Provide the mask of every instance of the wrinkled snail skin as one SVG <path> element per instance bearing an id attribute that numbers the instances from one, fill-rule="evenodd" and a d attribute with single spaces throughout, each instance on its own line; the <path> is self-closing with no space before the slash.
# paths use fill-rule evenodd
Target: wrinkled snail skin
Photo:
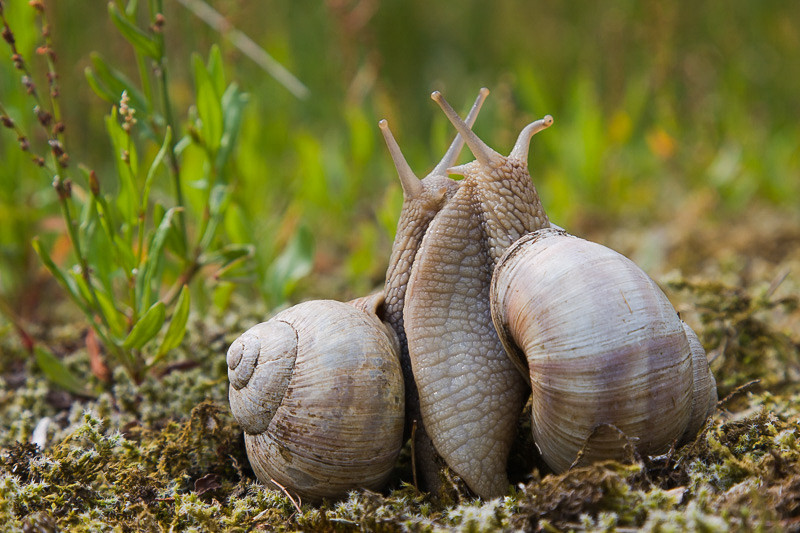
<path id="1" fill-rule="evenodd" d="M 505 469 L 526 395 L 531 394 L 533 437 L 544 461 L 556 472 L 596 460 L 626 458 L 633 447 L 642 455 L 654 455 L 694 438 L 717 405 L 716 384 L 699 338 L 680 318 L 659 287 L 631 261 L 608 248 L 572 236 L 549 223 L 529 174 L 527 160 L 531 136 L 553 123 L 549 115 L 525 127 L 507 158 L 488 147 L 470 129 L 488 92 L 483 88 L 465 123 L 437 92 L 432 95 L 459 133 L 438 166 L 423 181 L 415 178 L 384 120 L 380 126 L 401 179 L 405 199 L 383 289 L 347 303 L 326 300 L 301 303 L 244 332 L 228 349 L 229 400 L 233 414 L 244 430 L 248 457 L 258 479 L 268 486 L 283 487 L 309 501 L 340 498 L 354 488 L 380 489 L 387 479 L 415 420 L 414 454 L 424 490 L 435 491 L 444 462 L 481 498 L 501 497 L 509 487 Z M 463 143 L 468 145 L 476 161 L 453 168 Z M 461 182 L 449 178 L 447 174 L 462 174 Z"/>
<path id="2" fill-rule="evenodd" d="M 457 191 L 459 183 L 448 176 L 447 169 L 455 164 L 464 144 L 461 134 L 457 134 L 451 145 L 439 164 L 422 180 L 417 178 L 407 163 L 385 120 L 381 120 L 380 127 L 397 170 L 403 190 L 403 203 L 387 271 L 384 289 L 385 295 L 385 320 L 393 326 L 400 340 L 402 357 L 406 346 L 402 312 L 405 299 L 405 294 L 413 263 L 423 237 L 431 221 L 444 205 Z M 482 105 L 489 93 L 488 89 L 482 88 L 465 121 L 470 128 L 475 121 Z"/>
<path id="3" fill-rule="evenodd" d="M 557 473 L 568 469 L 582 451 L 582 461 L 622 458 L 621 433 L 641 454 L 652 455 L 666 452 L 676 441 L 693 437 L 716 406 L 716 388 L 702 347 L 693 332 L 682 322 L 661 289 L 629 259 L 603 246 L 551 229 L 543 229 L 519 239 L 500 259 L 492 280 L 492 318 L 506 348 L 530 382 L 534 439 L 546 463 Z"/>
<path id="4" fill-rule="evenodd" d="M 552 120 L 538 121 L 524 130 L 510 156 L 503 157 L 480 141 L 438 94 L 433 95 L 478 160 L 449 171 L 465 175 L 456 193 L 435 216 L 423 238 L 411 272 L 403 311 L 410 358 L 419 394 L 422 419 L 437 451 L 476 494 L 486 498 L 501 496 L 507 489 L 506 465 L 516 428 L 516 423 L 527 393 L 525 382 L 507 356 L 492 324 L 489 303 L 489 287 L 494 264 L 506 247 L 523 234 L 549 224 L 527 171 L 526 157 L 531 135 L 549 124 Z"/>
<path id="5" fill-rule="evenodd" d="M 428 436 L 420 415 L 418 395 L 409 358 L 403 318 L 403 312 L 406 290 L 412 267 L 422 239 L 432 219 L 455 194 L 459 183 L 448 176 L 447 169 L 455 164 L 465 142 L 458 133 L 443 158 L 427 176 L 421 180 L 416 177 L 406 161 L 385 120 L 381 120 L 379 125 L 397 170 L 403 190 L 403 202 L 386 276 L 384 291 L 386 296 L 382 316 L 393 328 L 397 334 L 400 345 L 400 357 L 405 383 L 406 413 L 405 436 L 410 437 L 413 428 L 416 462 L 421 484 L 426 491 L 438 492 L 439 471 L 442 465 Z M 465 121 L 470 127 L 475 121 L 482 105 L 489 93 L 488 89 L 482 88 Z"/>
<path id="6" fill-rule="evenodd" d="M 403 384 L 396 336 L 375 315 L 341 302 L 322 300 L 302 303 L 283 311 L 267 322 L 256 325 L 238 338 L 230 347 L 227 356 L 230 385 L 229 400 L 233 414 L 244 430 L 248 458 L 258 479 L 267 486 L 273 486 L 271 479 L 310 502 L 317 502 L 324 498 L 337 499 L 356 488 L 378 489 L 384 484 L 396 462 L 402 443 L 404 412 Z M 366 309 L 380 301 L 379 295 L 364 303 Z"/>

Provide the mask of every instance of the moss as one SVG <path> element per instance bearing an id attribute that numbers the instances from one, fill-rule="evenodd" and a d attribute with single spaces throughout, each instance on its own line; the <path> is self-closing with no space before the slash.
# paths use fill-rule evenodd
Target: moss
<path id="1" fill-rule="evenodd" d="M 255 480 L 246 459 L 241 434 L 228 412 L 225 349 L 237 334 L 262 319 L 262 312 L 247 308 L 233 310 L 224 317 L 195 317 L 183 347 L 173 352 L 160 370 L 135 387 L 121 371 L 113 372 L 111 384 L 103 385 L 89 373 L 86 384 L 97 396 L 86 399 L 55 390 L 34 367 L 24 345 L 12 335 L 0 336 L 0 493 L 0 529 L 39 531 L 67 530 L 82 531 L 168 530 L 209 531 L 487 531 L 504 530 L 553 531 L 585 530 L 594 531 L 785 531 L 800 530 L 800 389 L 797 385 L 799 313 L 794 307 L 799 285 L 791 276 L 778 285 L 774 269 L 754 268 L 747 277 L 720 266 L 690 280 L 673 275 L 671 287 L 679 297 L 681 311 L 716 357 L 712 367 L 725 395 L 753 378 L 761 381 L 726 400 L 693 442 L 659 457 L 630 456 L 629 463 L 605 462 L 551 476 L 530 453 L 530 420 L 524 417 L 508 471 L 513 484 L 505 498 L 484 502 L 471 496 L 457 476 L 443 471 L 443 492 L 433 499 L 408 484 L 410 455 L 404 452 L 392 485 L 384 492 L 355 491 L 342 501 L 312 506 L 281 492 L 266 489 Z M 89 372 L 82 326 L 66 326 L 36 332 L 76 372 Z M 45 428 L 44 450 L 29 443 L 35 427 Z"/>
<path id="2" fill-rule="evenodd" d="M 793 314 L 798 308 L 800 298 L 793 294 L 777 298 L 774 293 L 776 286 L 760 287 L 731 286 L 721 282 L 708 280 L 694 281 L 680 278 L 671 280 L 669 284 L 672 289 L 691 293 L 702 325 L 700 332 L 701 339 L 707 350 L 720 359 L 720 363 L 714 367 L 720 392 L 724 397 L 737 386 L 750 380 L 762 380 L 764 386 L 770 386 L 797 377 L 800 366 L 800 340 L 776 325 L 775 314 Z"/>
<path id="3" fill-rule="evenodd" d="M 87 530 L 136 529 L 217 531 L 262 529 L 273 531 L 311 530 L 320 531 L 491 531 L 500 529 L 555 530 L 583 529 L 601 531 L 633 527 L 651 531 L 773 529 L 791 526 L 800 514 L 800 445 L 796 414 L 773 413 L 762 406 L 776 403 L 774 396 L 766 393 L 748 395 L 746 401 L 754 413 L 736 419 L 723 412 L 713 419 L 695 442 L 662 458 L 641 458 L 630 464 L 608 462 L 575 469 L 560 475 L 537 476 L 516 487 L 506 498 L 483 502 L 458 492 L 456 502 L 437 503 L 406 484 L 384 494 L 365 491 L 352 492 L 346 500 L 313 507 L 257 484 L 248 470 L 239 433 L 223 405 L 215 402 L 201 402 L 184 421 L 170 421 L 159 428 L 131 425 L 123 433 L 89 411 L 83 414 L 82 422 L 68 438 L 43 452 L 26 443 L 7 447 L 0 468 L 0 516 L 11 529 L 22 528 L 33 519 L 53 522 L 60 528 Z"/>

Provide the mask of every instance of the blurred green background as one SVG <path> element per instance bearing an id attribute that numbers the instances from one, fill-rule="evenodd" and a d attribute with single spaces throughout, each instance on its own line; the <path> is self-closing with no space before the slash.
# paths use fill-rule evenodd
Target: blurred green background
<path id="1" fill-rule="evenodd" d="M 249 36 L 308 86 L 308 96 L 300 100 L 179 1 L 165 1 L 164 12 L 171 95 L 185 127 L 193 98 L 191 53 L 207 56 L 213 43 L 220 45 L 227 77 L 250 95 L 229 174 L 233 197 L 217 240 L 228 243 L 254 243 L 254 258 L 227 280 L 205 275 L 196 280 L 194 306 L 222 306 L 232 291 L 261 295 L 270 306 L 307 296 L 345 299 L 363 294 L 381 284 L 403 195 L 377 127 L 377 120 L 387 118 L 412 168 L 423 177 L 441 157 L 454 132 L 428 94 L 439 89 L 457 110 L 465 113 L 482 85 L 492 90 L 474 129 L 499 152 L 507 152 L 523 125 L 548 113 L 555 117 L 555 126 L 533 138 L 530 170 L 552 220 L 574 231 L 613 225 L 667 225 L 697 202 L 716 220 L 738 217 L 754 204 L 796 214 L 800 198 L 800 3 L 775 1 L 677 2 L 531 2 L 522 0 L 441 2 L 328 0 L 323 2 L 221 0 L 212 3 L 232 27 Z M 103 120 L 111 106 L 93 94 L 83 74 L 93 51 L 135 80 L 138 74 L 131 49 L 109 20 L 105 2 L 63 1 L 45 2 L 57 59 L 68 151 L 72 160 L 96 169 L 101 180 L 114 181 L 114 158 Z M 45 274 L 29 243 L 36 234 L 56 253 L 65 233 L 50 180 L 17 147 L 14 133 L 0 130 L 0 293 L 18 316 L 34 316 Z M 272 289 L 267 272 L 286 245 L 304 234 L 313 237 L 312 275 Z M 0 99 L 14 120 L 36 135 L 31 100 L 25 96 L 5 43 L 0 43 Z M 2 2 L 20 48 L 35 69 L 38 33 L 33 30 L 34 15 L 26 0 Z M 186 188 L 203 188 L 188 154 L 183 174 Z M 155 197 L 168 194 L 170 183 L 156 184 Z"/>

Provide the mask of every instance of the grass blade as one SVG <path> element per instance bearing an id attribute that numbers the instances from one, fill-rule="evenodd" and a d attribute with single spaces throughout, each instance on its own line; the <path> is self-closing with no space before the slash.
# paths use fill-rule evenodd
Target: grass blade
<path id="1" fill-rule="evenodd" d="M 59 387 L 73 394 L 83 396 L 90 396 L 85 387 L 85 383 L 69 370 L 60 359 L 58 359 L 49 349 L 36 345 L 34 349 L 36 364 L 48 380 Z"/>
<path id="2" fill-rule="evenodd" d="M 167 331 L 156 356 L 152 362 L 151 365 L 156 363 L 171 350 L 179 346 L 185 336 L 190 308 L 190 298 L 187 284 L 184 285 L 179 295 L 175 310 L 169 324 Z"/>
<path id="3" fill-rule="evenodd" d="M 159 301 L 154 304 L 139 320 L 134 326 L 123 343 L 123 348 L 128 349 L 140 349 L 156 335 L 160 330 L 165 320 L 165 307 L 163 303 Z"/>
<path id="4" fill-rule="evenodd" d="M 114 3 L 109 2 L 108 7 L 109 13 L 114 24 L 126 40 L 140 53 L 153 59 L 159 60 L 160 56 L 158 46 L 154 40 L 148 35 L 129 21 L 118 9 Z"/>

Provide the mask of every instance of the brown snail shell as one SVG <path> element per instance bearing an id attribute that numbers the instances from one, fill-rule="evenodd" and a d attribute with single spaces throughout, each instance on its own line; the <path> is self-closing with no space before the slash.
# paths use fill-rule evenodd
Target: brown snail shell
<path id="1" fill-rule="evenodd" d="M 629 259 L 603 246 L 551 229 L 543 229 L 522 237 L 511 246 L 497 264 L 492 281 L 492 317 L 500 337 L 513 360 L 529 380 L 532 392 L 533 437 L 546 463 L 557 473 L 568 469 L 583 450 L 583 461 L 621 458 L 626 439 L 641 453 L 651 455 L 666 452 L 674 442 L 694 436 L 716 405 L 716 388 L 702 347 L 693 332 L 680 319 L 661 289 Z M 611 426 L 619 431 L 605 431 Z"/>
<path id="2" fill-rule="evenodd" d="M 354 488 L 378 489 L 384 484 L 394 465 L 402 444 L 404 413 L 403 385 L 396 335 L 369 311 L 370 299 L 364 299 L 358 308 L 344 303 L 326 300 L 305 302 L 281 312 L 267 322 L 256 325 L 234 341 L 227 353 L 230 383 L 229 396 L 232 413 L 244 430 L 248 458 L 258 479 L 270 487 L 273 481 L 308 500 L 338 499 Z"/>

